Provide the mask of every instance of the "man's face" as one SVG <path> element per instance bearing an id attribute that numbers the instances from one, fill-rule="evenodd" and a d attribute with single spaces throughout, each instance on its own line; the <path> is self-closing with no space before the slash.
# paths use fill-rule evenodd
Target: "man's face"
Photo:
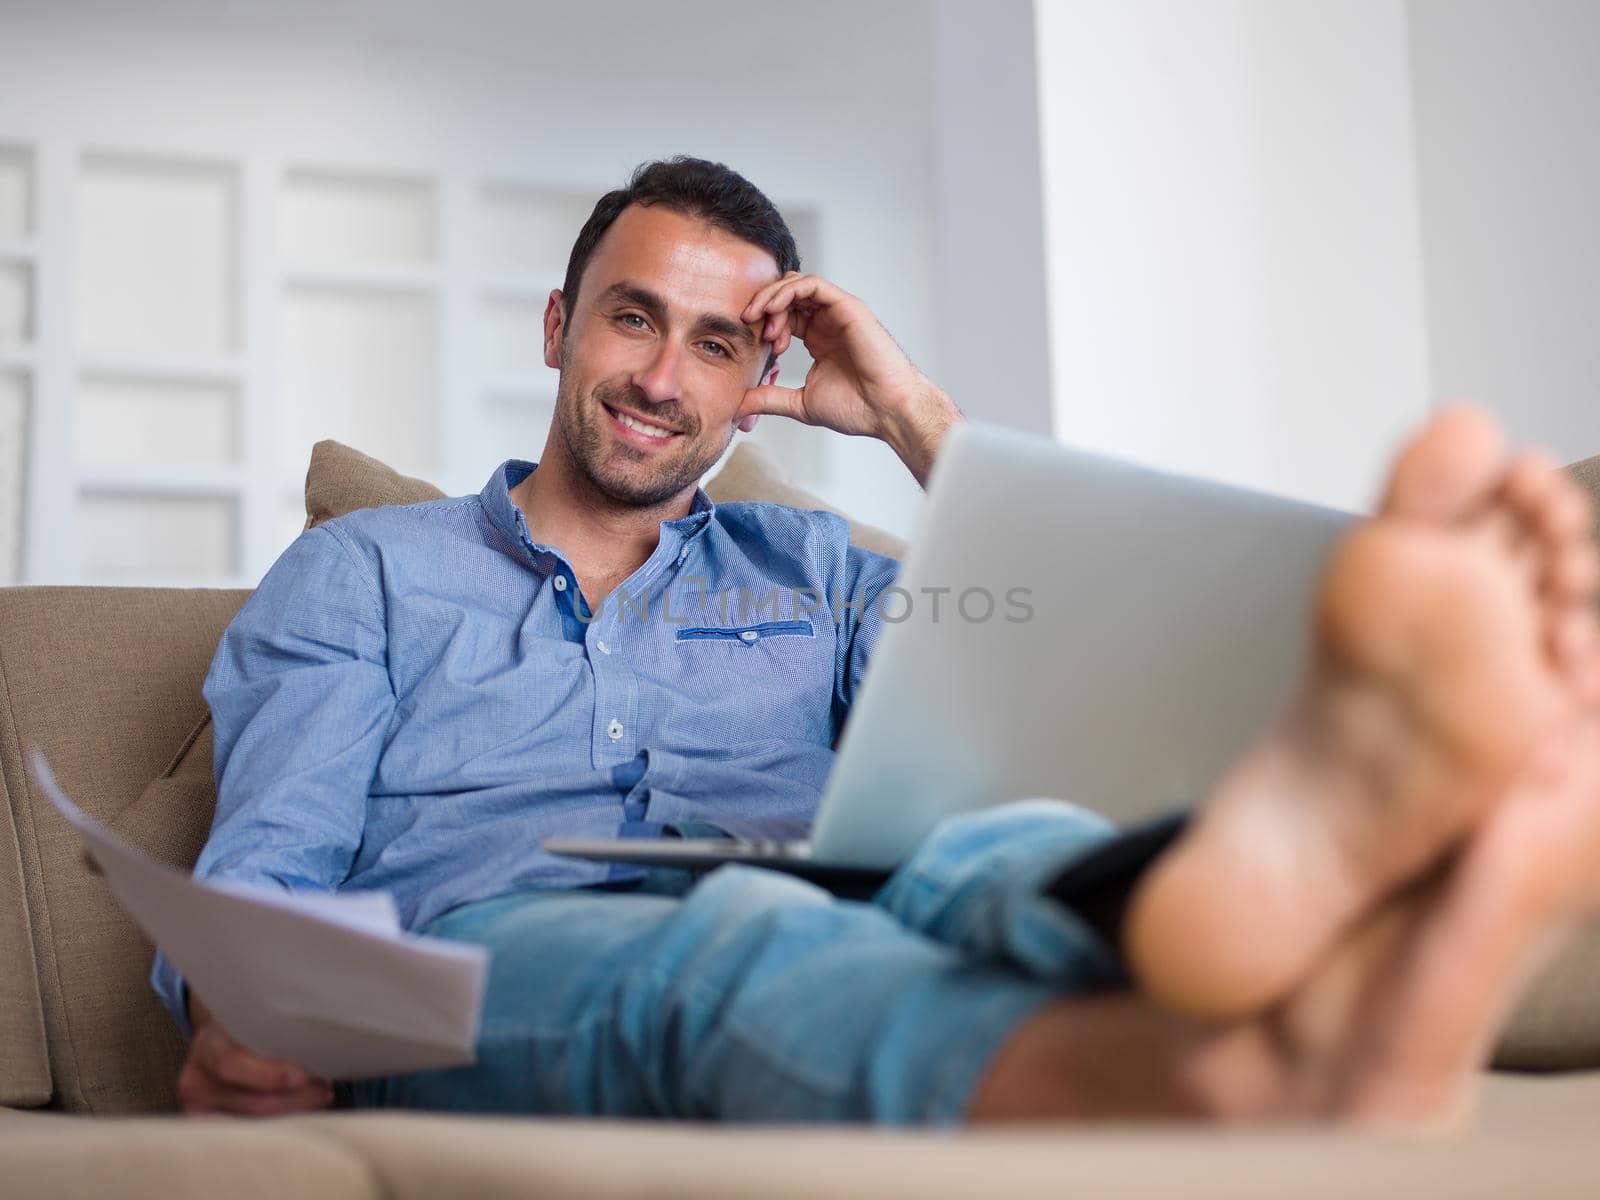
<path id="1" fill-rule="evenodd" d="M 569 319 L 558 292 L 553 294 L 545 316 L 545 362 L 561 371 L 554 424 L 572 461 L 602 493 L 622 504 L 645 507 L 665 503 L 694 485 L 724 452 L 734 432 L 736 415 L 747 390 L 761 382 L 770 347 L 759 339 L 760 326 L 741 323 L 741 311 L 760 287 L 780 277 L 777 262 L 767 251 L 695 219 L 659 206 L 627 208 L 604 234 L 584 272 Z"/>

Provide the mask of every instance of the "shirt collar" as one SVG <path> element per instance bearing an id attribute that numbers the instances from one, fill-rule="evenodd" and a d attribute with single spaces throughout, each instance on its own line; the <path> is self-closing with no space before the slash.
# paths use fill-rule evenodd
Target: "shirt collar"
<path id="1" fill-rule="evenodd" d="M 495 526 L 515 543 L 532 542 L 524 516 L 510 496 L 510 492 L 537 468 L 537 462 L 510 458 L 494 471 L 479 495 L 485 511 Z M 662 531 L 673 530 L 684 544 L 699 536 L 709 524 L 715 512 L 715 504 L 703 489 L 697 486 L 688 515 L 661 522 Z"/>

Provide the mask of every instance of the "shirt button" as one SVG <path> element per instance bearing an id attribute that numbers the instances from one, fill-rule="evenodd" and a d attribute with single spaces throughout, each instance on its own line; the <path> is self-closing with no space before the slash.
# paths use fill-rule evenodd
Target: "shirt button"
<path id="1" fill-rule="evenodd" d="M 596 647 L 602 654 L 609 655 L 611 651 L 607 644 L 602 640 L 596 639 Z"/>
<path id="2" fill-rule="evenodd" d="M 740 632 L 738 636 L 747 643 L 756 641 L 759 635 L 757 630 L 746 630 Z"/>
<path id="3" fill-rule="evenodd" d="M 553 586 L 557 592 L 561 592 L 565 591 L 568 585 L 565 575 L 556 575 L 553 580 Z"/>
<path id="4" fill-rule="evenodd" d="M 621 739 L 624 733 L 624 728 L 620 721 L 613 719 L 608 726 L 606 731 L 609 738 L 614 741 Z"/>

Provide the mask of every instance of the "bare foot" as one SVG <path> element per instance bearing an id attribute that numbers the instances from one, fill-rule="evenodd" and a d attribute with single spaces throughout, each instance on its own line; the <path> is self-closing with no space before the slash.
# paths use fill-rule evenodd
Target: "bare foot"
<path id="1" fill-rule="evenodd" d="M 1448 867 L 1412 894 L 1389 904 L 1342 944 L 1326 965 L 1277 1015 L 1277 1042 L 1291 1062 L 1299 1107 L 1360 1123 L 1409 1127 L 1457 1124 L 1470 1115 L 1494 1041 L 1521 990 L 1555 953 L 1579 920 L 1594 914 L 1600 902 L 1600 722 L 1591 716 L 1552 738 L 1520 774 Z"/>
<path id="2" fill-rule="evenodd" d="M 1544 742 L 1457 853 L 1419 883 L 1391 896 L 1344 936 L 1282 1005 L 1241 1021 L 1209 1022 L 1168 1011 L 1137 991 L 1068 996 L 1032 1017 L 1000 1052 L 977 1090 L 970 1115 L 972 1121 L 1190 1119 L 1235 1123 L 1330 1121 L 1416 1130 L 1459 1126 L 1469 1117 L 1493 1042 L 1518 994 L 1579 920 L 1600 911 L 1600 717 L 1590 714 Z"/>
<path id="3" fill-rule="evenodd" d="M 1600 563 L 1588 538 L 1591 511 L 1581 491 L 1540 457 L 1507 458 L 1493 423 L 1469 410 L 1439 416 L 1401 454 L 1378 516 L 1352 533 L 1334 555 L 1320 592 L 1309 676 L 1290 712 L 1224 779 L 1181 842 L 1151 869 L 1129 908 L 1124 949 L 1135 977 L 1164 1007 L 1212 1019 L 1265 1013 L 1306 979 L 1342 936 L 1386 899 L 1427 872 L 1485 820 L 1542 737 L 1564 727 L 1600 692 L 1594 600 Z"/>

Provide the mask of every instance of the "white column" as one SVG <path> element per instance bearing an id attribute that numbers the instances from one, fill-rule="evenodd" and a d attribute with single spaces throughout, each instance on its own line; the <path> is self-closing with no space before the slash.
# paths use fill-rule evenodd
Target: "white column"
<path id="1" fill-rule="evenodd" d="M 1051 427 L 1049 344 L 1044 263 L 1034 17 L 1032 0 L 996 0 L 980 5 L 964 0 L 937 0 L 933 12 L 935 195 L 938 222 L 940 382 L 971 417 L 1047 434 Z"/>
<path id="2" fill-rule="evenodd" d="M 1392 443 L 1427 412 L 1429 395 L 1405 15 L 1401 0 L 1046 0 L 1037 6 L 1041 120 L 1056 433 L 1067 442 L 1149 463 L 1349 508 L 1368 503 Z"/>

